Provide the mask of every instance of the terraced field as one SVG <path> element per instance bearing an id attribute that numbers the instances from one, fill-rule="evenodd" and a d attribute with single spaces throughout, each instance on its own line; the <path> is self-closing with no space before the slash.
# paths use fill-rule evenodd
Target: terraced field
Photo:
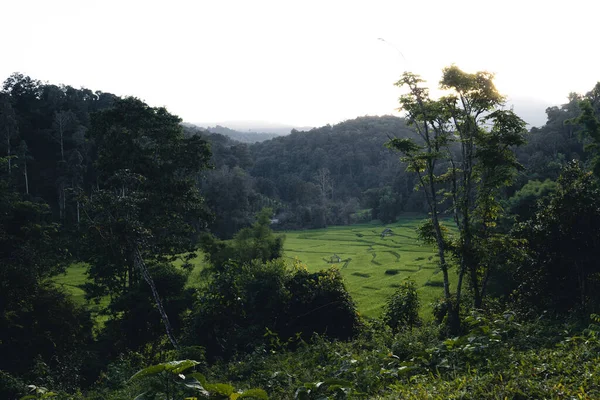
<path id="1" fill-rule="evenodd" d="M 309 270 L 318 270 L 335 266 L 340 269 L 346 281 L 348 289 L 355 300 L 361 313 L 367 316 L 379 316 L 384 303 L 404 279 L 411 278 L 417 283 L 422 306 L 421 314 L 424 318 L 431 319 L 431 302 L 442 294 L 442 276 L 437 266 L 438 258 L 433 248 L 418 241 L 415 230 L 422 218 L 406 217 L 396 223 L 387 225 L 369 224 L 335 227 L 318 230 L 286 232 L 285 257 L 292 259 L 297 258 L 307 266 Z M 388 227 L 392 234 L 382 236 L 382 232 Z"/>
<path id="2" fill-rule="evenodd" d="M 315 271 L 335 266 L 339 268 L 344 277 L 349 291 L 357 304 L 359 312 L 363 315 L 374 317 L 379 316 L 387 298 L 394 292 L 404 279 L 411 278 L 417 283 L 422 306 L 420 315 L 425 319 L 431 319 L 431 302 L 442 295 L 442 276 L 437 266 L 437 256 L 433 248 L 418 241 L 415 230 L 422 218 L 412 216 L 401 218 L 397 223 L 386 225 L 372 223 L 348 226 L 330 227 L 326 229 L 284 232 L 286 236 L 283 256 L 291 260 L 296 258 L 306 265 L 309 270 Z M 64 276 L 57 277 L 56 281 L 72 293 L 77 301 L 84 302 L 83 290 L 79 287 L 86 281 L 85 266 L 81 264 L 74 264 Z M 199 273 L 204 267 L 203 255 L 199 254 L 198 258 L 193 261 L 195 268 L 189 279 L 189 286 L 197 286 L 202 278 Z M 386 228 L 391 230 L 390 235 L 381 235 Z"/>

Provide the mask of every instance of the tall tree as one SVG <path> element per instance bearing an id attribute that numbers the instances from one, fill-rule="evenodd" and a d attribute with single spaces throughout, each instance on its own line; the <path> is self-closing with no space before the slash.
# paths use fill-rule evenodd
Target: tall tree
<path id="1" fill-rule="evenodd" d="M 7 176 L 7 158 L 1 157 L 0 162 L 0 236 L 0 352 L 0 369 L 7 372 L 24 374 L 32 370 L 36 356 L 53 367 L 55 360 L 71 358 L 71 363 L 62 365 L 68 369 L 76 368 L 75 358 L 82 358 L 84 346 L 88 345 L 92 335 L 92 323 L 88 312 L 73 303 L 70 296 L 57 289 L 50 279 L 65 270 L 69 261 L 67 243 L 62 239 L 58 225 L 52 222 L 52 216 L 48 204 L 31 200 L 16 190 L 13 177 Z M 73 377 L 79 371 L 68 371 Z"/>
<path id="2" fill-rule="evenodd" d="M 76 118 L 74 114 L 70 111 L 60 111 L 55 113 L 54 117 L 52 137 L 59 144 L 60 148 L 61 161 L 65 163 L 65 152 L 64 145 L 66 137 L 68 133 L 76 123 Z"/>
<path id="3" fill-rule="evenodd" d="M 568 121 L 570 125 L 579 124 L 583 129 L 583 133 L 592 141 L 584 147 L 584 150 L 591 153 L 591 158 L 592 170 L 597 177 L 600 177 L 600 123 L 595 108 L 600 101 L 596 97 L 600 98 L 600 94 L 596 94 L 594 90 L 588 94 L 588 97 L 582 100 L 579 104 L 581 110 L 581 114 L 578 117 Z M 597 87 L 597 91 L 600 92 L 600 83 Z"/>
<path id="4" fill-rule="evenodd" d="M 182 253 L 195 251 L 196 231 L 204 225 L 205 212 L 202 199 L 195 187 L 195 178 L 198 172 L 207 166 L 210 155 L 206 142 L 197 136 L 184 137 L 179 118 L 169 113 L 163 108 L 153 108 L 134 98 L 126 98 L 115 103 L 113 108 L 105 110 L 93 115 L 90 136 L 96 143 L 98 156 L 96 165 L 99 175 L 98 189 L 91 194 L 85 205 L 88 244 L 92 250 L 88 255 L 90 266 L 89 274 L 93 281 L 88 287 L 88 293 L 94 297 L 109 295 L 116 299 L 125 294 L 143 278 L 150 286 L 170 339 L 175 344 L 168 320 L 146 265 L 173 261 Z"/>
<path id="5" fill-rule="evenodd" d="M 321 168 L 316 171 L 314 178 L 321 192 L 321 199 L 323 203 L 325 203 L 330 192 L 333 198 L 333 183 L 330 172 L 328 168 Z"/>
<path id="6" fill-rule="evenodd" d="M 468 274 L 476 309 L 481 307 L 490 269 L 483 259 L 487 240 L 491 238 L 492 232 L 501 211 L 498 201 L 499 190 L 510 183 L 519 167 L 514 152 L 514 147 L 524 144 L 525 122 L 510 110 L 502 109 L 504 98 L 493 85 L 493 75 L 487 72 L 465 73 L 455 66 L 444 69 L 440 87 L 452 92 L 442 99 L 453 127 L 453 131 L 459 145 L 459 156 L 456 162 L 452 162 L 449 173 L 451 184 L 450 195 L 453 201 L 454 218 L 459 231 L 458 256 L 460 265 L 456 301 L 460 305 L 463 274 Z"/>
<path id="7" fill-rule="evenodd" d="M 12 143 L 18 133 L 18 126 L 16 116 L 8 95 L 0 92 L 0 132 L 2 135 L 2 143 L 6 150 L 8 174 L 11 175 L 12 169 L 12 158 L 13 154 L 12 149 L 13 148 Z"/>
<path id="8" fill-rule="evenodd" d="M 29 183 L 28 164 L 32 159 L 27 143 L 23 139 L 17 148 L 18 161 L 19 160 L 18 164 L 22 169 L 24 181 L 24 191 L 26 195 L 29 195 Z"/>
<path id="9" fill-rule="evenodd" d="M 487 72 L 465 73 L 455 66 L 444 68 L 440 86 L 450 94 L 434 101 L 429 98 L 427 89 L 420 86 L 422 82 L 418 76 L 408 73 L 398 82 L 398 86 L 407 86 L 410 92 L 400 98 L 401 108 L 407 112 L 408 119 L 415 127 L 422 141 L 422 146 L 411 139 L 393 139 L 388 142 L 388 146 L 402 153 L 409 169 L 417 174 L 424 190 L 431 215 L 430 236 L 437 245 L 441 268 L 444 273 L 444 292 L 448 302 L 451 296 L 444 252 L 450 248 L 459 261 L 458 280 L 453 304 L 449 304 L 453 329 L 458 329 L 460 304 L 464 278 L 468 279 L 473 295 L 475 307 L 481 307 L 493 261 L 486 260 L 491 244 L 500 242 L 494 229 L 501 210 L 498 198 L 501 189 L 510 183 L 519 167 L 513 148 L 524 143 L 525 123 L 511 111 L 502 109 L 504 99 L 497 91 L 493 83 L 493 75 Z M 449 247 L 445 240 L 439 219 L 439 203 L 448 198 L 458 232 L 458 240 Z M 440 189 L 444 189 L 444 195 L 440 198 Z M 447 166 L 444 174 L 441 166 Z"/>
<path id="10" fill-rule="evenodd" d="M 432 232 L 438 252 L 440 268 L 443 274 L 444 286 L 444 295 L 447 303 L 451 305 L 451 297 L 448 270 L 448 264 L 446 260 L 446 245 L 443 231 L 440 220 L 439 175 L 439 165 L 449 159 L 448 145 L 452 138 L 449 128 L 448 117 L 443 103 L 430 99 L 428 89 L 421 86 L 424 81 L 417 75 L 405 71 L 403 77 L 395 84 L 400 87 L 406 86 L 409 92 L 400 98 L 400 110 L 406 112 L 407 122 L 415 128 L 424 145 L 419 145 L 413 140 L 409 138 L 395 138 L 386 143 L 388 147 L 399 152 L 403 155 L 402 161 L 407 163 L 408 170 L 417 174 L 420 185 L 424 192 L 431 217 Z"/>
<path id="11" fill-rule="evenodd" d="M 577 161 L 571 161 L 564 169 L 558 180 L 558 188 L 530 219 L 518 225 L 514 236 L 526 239 L 530 257 L 528 263 L 523 263 L 516 271 L 519 287 L 519 297 L 526 301 L 526 305 L 566 313 L 581 311 L 586 316 L 593 312 L 598 312 L 600 304 L 600 282 L 598 278 L 600 271 L 598 260 L 600 256 L 600 232 L 598 228 L 600 221 L 600 208 L 598 201 L 600 190 L 598 183 L 593 174 L 582 169 Z"/>

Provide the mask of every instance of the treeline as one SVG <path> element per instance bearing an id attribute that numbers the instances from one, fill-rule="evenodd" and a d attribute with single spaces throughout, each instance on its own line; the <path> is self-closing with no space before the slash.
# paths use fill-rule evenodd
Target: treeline
<path id="1" fill-rule="evenodd" d="M 215 170 L 206 173 L 201 185 L 211 207 L 218 218 L 212 226 L 213 232 L 222 237 L 230 237 L 238 228 L 250 225 L 252 213 L 267 205 L 276 209 L 277 229 L 304 229 L 346 224 L 374 219 L 392 223 L 401 212 L 427 213 L 426 200 L 416 189 L 418 182 L 414 174 L 408 173 L 396 154 L 383 145 L 391 138 L 419 138 L 401 117 L 385 116 L 380 117 L 363 117 L 303 132 L 294 131 L 289 135 L 250 145 L 241 144 L 215 134 L 206 137 L 212 146 Z M 515 149 L 518 161 L 522 166 L 514 182 L 503 190 L 502 196 L 506 207 L 517 207 L 520 197 L 512 198 L 516 192 L 531 181 L 528 187 L 549 180 L 553 181 L 557 179 L 563 166 L 570 160 L 576 159 L 586 163 L 587 157 L 584 148 L 586 139 L 581 135 L 581 126 L 569 122 L 580 114 L 579 102 L 585 97 L 572 92 L 567 103 L 547 109 L 548 121 L 543 127 L 531 129 L 527 136 L 527 143 Z"/>
<path id="2" fill-rule="evenodd" d="M 252 213 L 264 206 L 272 207 L 276 212 L 277 228 L 293 229 L 312 228 L 346 224 L 374 219 L 390 222 L 402 211 L 423 213 L 425 209 L 424 198 L 413 190 L 416 184 L 415 177 L 405 171 L 396 154 L 382 146 L 391 137 L 414 137 L 414 132 L 409 129 L 401 118 L 386 116 L 382 117 L 364 117 L 304 132 L 294 131 L 289 135 L 250 145 L 238 143 L 220 135 L 213 134 L 206 137 L 211 144 L 215 170 L 206 172 L 200 186 L 209 206 L 214 210 L 217 218 L 212 226 L 213 232 L 221 237 L 230 237 L 238 228 L 250 224 Z M 187 134 L 195 134 L 194 130 L 186 128 Z"/>
<path id="3" fill-rule="evenodd" d="M 212 232 L 223 238 L 229 238 L 241 228 L 251 225 L 255 213 L 267 206 L 275 210 L 277 227 L 287 229 L 316 228 L 375 219 L 390 223 L 402 212 L 428 212 L 423 196 L 414 190 L 417 183 L 416 176 L 407 172 L 395 153 L 383 146 L 389 138 L 417 138 L 414 130 L 408 127 L 402 118 L 385 116 L 359 118 L 305 132 L 293 131 L 290 135 L 252 144 L 237 142 L 226 136 L 186 125 L 184 129 L 187 136 L 199 135 L 210 143 L 212 169 L 197 177 L 199 186 L 214 217 L 209 223 Z M 97 184 L 97 174 L 93 167 L 96 156 L 94 143 L 85 136 L 90 126 L 91 113 L 110 107 L 117 97 L 112 94 L 43 83 L 16 73 L 4 82 L 4 90 L 0 97 L 3 121 L 2 144 L 3 154 L 15 156 L 8 161 L 18 170 L 14 178 L 21 191 L 43 199 L 49 204 L 57 220 L 70 224 L 78 219 L 76 192 Z M 531 129 L 527 137 L 527 143 L 516 150 L 518 160 L 524 167 L 515 182 L 504 191 L 506 201 L 518 190 L 530 181 L 556 180 L 563 165 L 570 159 L 586 160 L 581 129 L 577 124 L 566 123 L 580 114 L 579 102 L 584 96 L 572 93 L 567 103 L 547 110 L 548 120 L 544 127 Z"/>

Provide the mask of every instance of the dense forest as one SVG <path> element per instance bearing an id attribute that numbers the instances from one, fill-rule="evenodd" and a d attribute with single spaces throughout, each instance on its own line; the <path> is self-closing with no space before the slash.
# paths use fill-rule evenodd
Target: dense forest
<path id="1" fill-rule="evenodd" d="M 570 93 L 566 104 L 548 108 L 546 125 L 532 129 L 507 106 L 488 72 L 467 73 L 454 66 L 443 69 L 440 86 L 447 94 L 439 99 L 430 98 L 427 83 L 407 72 L 396 84 L 405 91 L 399 99 L 403 117 L 365 117 L 247 144 L 223 134 L 189 125 L 163 108 L 154 108 L 135 98 L 41 82 L 17 72 L 6 79 L 0 93 L 0 398 L 130 399 L 236 398 L 311 399 L 374 398 L 599 398 L 600 250 L 600 82 L 586 94 Z M 311 229 L 376 221 L 384 226 L 409 214 L 423 216 L 418 232 L 421 244 L 435 249 L 437 269 L 443 278 L 433 315 L 423 319 L 414 282 L 407 280 L 388 301 L 380 319 L 362 318 L 345 286 L 342 272 L 336 267 L 319 271 L 284 257 L 285 230 Z M 55 279 L 79 264 L 86 269 L 85 302 L 78 302 Z M 197 258 L 206 260 L 196 285 L 189 285 Z"/>

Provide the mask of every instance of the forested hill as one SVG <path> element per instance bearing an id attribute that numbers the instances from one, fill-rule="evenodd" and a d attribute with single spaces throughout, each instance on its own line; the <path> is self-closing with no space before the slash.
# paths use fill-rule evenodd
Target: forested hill
<path id="1" fill-rule="evenodd" d="M 282 228 L 315 228 L 338 224 L 345 224 L 373 218 L 386 222 L 393 221 L 400 212 L 426 212 L 424 195 L 415 189 L 417 176 L 406 171 L 406 166 L 399 162 L 398 155 L 385 148 L 384 143 L 392 137 L 415 137 L 416 133 L 401 118 L 390 116 L 363 117 L 306 131 L 294 131 L 289 135 L 250 145 L 233 142 L 219 135 L 209 136 L 217 169 L 206 174 L 202 184 L 204 195 L 217 216 L 212 228 L 218 236 L 228 237 L 251 221 L 251 215 L 267 204 L 278 211 L 278 226 Z M 523 208 L 519 203 L 524 201 L 530 211 L 539 194 L 546 191 L 544 181 L 557 179 L 567 161 L 575 159 L 587 162 L 581 126 L 572 122 L 581 112 L 579 102 L 587 96 L 571 93 L 566 104 L 547 108 L 548 123 L 539 128 L 532 128 L 527 137 L 527 143 L 515 150 L 521 167 L 515 183 L 502 192 L 504 206 L 514 213 Z M 523 193 L 518 191 L 526 185 Z"/>
<path id="2" fill-rule="evenodd" d="M 206 128 L 208 131 L 228 136 L 232 139 L 245 143 L 253 143 L 260 142 L 274 138 L 278 137 L 279 135 L 274 133 L 258 132 L 243 132 L 218 125 Z"/>
<path id="3" fill-rule="evenodd" d="M 362 219 L 378 218 L 390 222 L 401 211 L 424 212 L 423 197 L 414 191 L 415 177 L 405 171 L 405 167 L 399 163 L 398 155 L 385 148 L 384 143 L 392 137 L 414 137 L 415 133 L 406 126 L 403 119 L 391 116 L 377 117 L 363 117 L 306 131 L 294 131 L 288 135 L 248 146 L 234 142 L 220 135 L 210 135 L 206 138 L 211 143 L 216 169 L 207 173 L 202 181 L 202 191 L 209 205 L 217 216 L 211 229 L 220 236 L 228 237 L 241 227 L 249 224 L 254 213 L 265 205 L 276 208 L 279 227 L 288 228 L 313 228 L 336 224 L 346 224 Z M 371 210 L 363 214 L 357 213 L 361 208 Z"/>
<path id="4" fill-rule="evenodd" d="M 306 131 L 292 130 L 291 134 L 252 144 L 242 143 L 229 137 L 184 124 L 184 130 L 188 137 L 198 135 L 210 142 L 214 169 L 205 172 L 197 179 L 200 190 L 214 217 L 209 224 L 211 231 L 224 239 L 230 237 L 241 228 L 250 225 L 256 212 L 268 205 L 275 210 L 279 228 L 314 228 L 373 219 L 390 222 L 401 212 L 424 212 L 426 208 L 422 193 L 415 191 L 416 177 L 400 163 L 398 155 L 383 146 L 390 137 L 414 137 L 415 133 L 406 125 L 403 119 L 391 116 L 376 117 L 363 117 Z M 1 155 L 10 157 L 14 183 L 23 194 L 43 200 L 50 205 L 55 219 L 69 225 L 79 218 L 77 193 L 89 190 L 97 185 L 97 175 L 94 165 L 97 159 L 95 143 L 88 133 L 92 116 L 95 112 L 112 107 L 118 97 L 109 93 L 46 83 L 15 73 L 5 81 L 0 97 L 2 132 Z M 527 138 L 528 143 L 516 150 L 519 161 L 523 166 L 515 183 L 503 192 L 506 202 L 529 182 L 535 187 L 546 179 L 556 180 L 564 163 L 572 159 L 587 161 L 580 126 L 569 122 L 580 114 L 579 102 L 584 96 L 570 93 L 567 103 L 547 109 L 548 121 L 543 127 L 532 129 Z M 224 133 L 235 132 L 222 127 Z"/>
<path id="5" fill-rule="evenodd" d="M 195 125 L 194 124 L 184 123 L 183 125 L 189 128 L 202 130 L 208 133 L 212 133 L 219 134 L 226 136 L 234 140 L 244 143 L 253 143 L 260 142 L 281 136 L 275 133 L 259 132 L 244 132 L 232 129 L 219 125 L 211 127 L 210 126 L 206 128 Z"/>

